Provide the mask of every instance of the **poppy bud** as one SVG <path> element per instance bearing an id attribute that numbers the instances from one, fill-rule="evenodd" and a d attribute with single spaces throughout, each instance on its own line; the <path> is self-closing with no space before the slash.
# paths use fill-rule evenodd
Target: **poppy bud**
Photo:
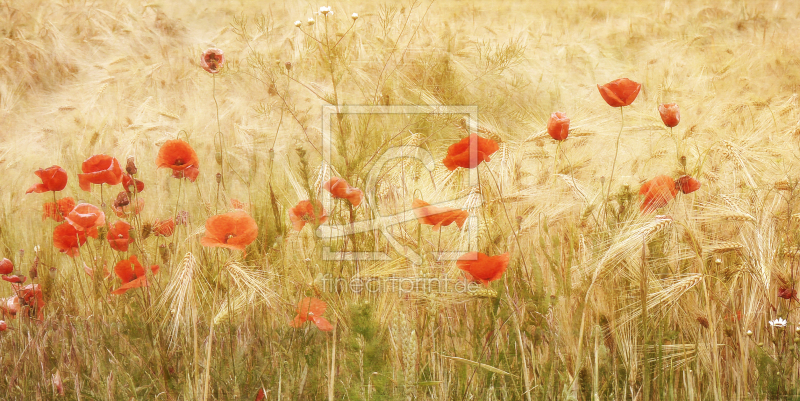
<path id="1" fill-rule="evenodd" d="M 170 249 L 168 248 L 163 244 L 159 246 L 160 255 L 163 263 L 168 263 L 170 259 Z"/>
<path id="2" fill-rule="evenodd" d="M 680 120 L 680 113 L 678 105 L 674 103 L 665 104 L 659 105 L 658 109 L 662 120 L 666 126 L 671 128 L 677 126 Z"/>
<path id="3" fill-rule="evenodd" d="M 221 183 L 222 177 L 221 173 L 217 173 L 215 177 L 218 184 Z"/>
<path id="4" fill-rule="evenodd" d="M 547 131 L 550 136 L 555 140 L 562 141 L 566 139 L 569 133 L 569 125 L 570 121 L 563 112 L 555 112 L 552 113 L 547 126 Z"/>
<path id="5" fill-rule="evenodd" d="M 32 266 L 29 270 L 29 275 L 32 279 L 36 279 L 38 276 L 38 271 L 39 257 L 35 256 L 33 261 Z"/>
<path id="6" fill-rule="evenodd" d="M 285 67 L 287 71 L 291 71 L 292 69 L 292 63 L 288 61 L 285 63 Z"/>
<path id="7" fill-rule="evenodd" d="M 14 265 L 13 264 L 9 259 L 5 258 L 0 261 L 0 274 L 8 274 L 12 273 L 14 269 Z"/>
<path id="8" fill-rule="evenodd" d="M 189 216 L 187 211 L 179 211 L 176 216 L 175 221 L 176 225 L 184 225 L 184 226 L 188 225 Z"/>
<path id="9" fill-rule="evenodd" d="M 129 175 L 134 175 L 136 174 L 138 170 L 135 164 L 134 156 L 130 156 L 127 158 L 126 171 Z"/>
<path id="10" fill-rule="evenodd" d="M 123 191 L 119 193 L 114 202 L 114 207 L 116 208 L 120 208 L 124 206 L 126 206 L 130 204 L 130 199 L 127 193 L 128 192 Z"/>
<path id="11" fill-rule="evenodd" d="M 142 238 L 145 239 L 151 234 L 152 228 L 152 224 L 148 223 L 145 223 L 142 228 Z"/>

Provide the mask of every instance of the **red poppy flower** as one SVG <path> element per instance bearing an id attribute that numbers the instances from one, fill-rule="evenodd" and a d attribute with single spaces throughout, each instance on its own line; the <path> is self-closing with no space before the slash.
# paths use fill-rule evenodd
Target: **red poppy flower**
<path id="1" fill-rule="evenodd" d="M 23 287 L 17 284 L 13 284 L 14 290 L 18 295 L 20 300 L 20 304 L 24 306 L 29 306 L 36 309 L 38 318 L 40 321 L 43 317 L 43 309 L 45 305 L 40 284 L 30 284 Z"/>
<path id="2" fill-rule="evenodd" d="M 201 240 L 201 245 L 211 247 L 221 247 L 236 250 L 243 250 L 251 243 L 255 240 L 258 234 L 258 228 L 255 220 L 243 211 L 236 211 L 210 217 L 205 223 L 206 231 L 204 236 Z"/>
<path id="3" fill-rule="evenodd" d="M 196 166 L 191 166 L 182 171 L 178 170 L 173 170 L 172 177 L 180 179 L 186 178 L 191 182 L 195 182 L 199 174 L 199 170 Z"/>
<path id="4" fill-rule="evenodd" d="M 145 186 L 143 182 L 139 180 L 134 179 L 131 175 L 124 174 L 122 180 L 123 187 L 125 191 L 129 193 L 133 192 L 134 185 L 136 193 L 139 193 L 143 191 Z"/>
<path id="5" fill-rule="evenodd" d="M 789 300 L 793 299 L 798 300 L 797 295 L 797 290 L 792 288 L 789 288 L 782 286 L 778 288 L 778 297 Z"/>
<path id="6" fill-rule="evenodd" d="M 68 176 L 65 170 L 58 166 L 55 165 L 48 168 L 35 171 L 35 174 L 41 179 L 42 183 L 34 185 L 26 191 L 26 195 L 33 192 L 42 193 L 50 191 L 61 191 L 66 187 Z"/>
<path id="7" fill-rule="evenodd" d="M 27 277 L 19 275 L 4 275 L 0 278 L 5 281 L 12 283 L 24 283 L 27 279 Z"/>
<path id="8" fill-rule="evenodd" d="M 144 200 L 140 197 L 136 199 L 135 203 L 119 204 L 115 202 L 111 207 L 117 217 L 124 218 L 128 216 L 135 215 L 139 214 L 143 209 L 144 205 Z M 121 192 L 121 194 L 125 194 L 125 192 Z"/>
<path id="9" fill-rule="evenodd" d="M 69 223 L 63 223 L 55 228 L 53 236 L 54 245 L 62 252 L 69 256 L 73 257 L 78 254 L 79 248 L 81 246 L 86 242 L 86 231 L 79 231 Z"/>
<path id="10" fill-rule="evenodd" d="M 8 330 L 7 329 L 7 323 L 4 321 L 0 320 L 0 332 Z"/>
<path id="11" fill-rule="evenodd" d="M 641 88 L 641 84 L 635 82 L 627 78 L 621 78 L 608 83 L 604 85 L 598 85 L 598 88 L 602 97 L 611 107 L 621 107 L 630 105 L 636 98 Z"/>
<path id="12" fill-rule="evenodd" d="M 452 145 L 448 149 L 447 155 L 442 163 L 450 170 L 454 170 L 458 167 L 469 168 L 476 168 L 482 161 L 490 162 L 490 156 L 500 148 L 494 140 L 480 137 L 476 134 L 473 134 Z M 477 151 L 474 160 L 470 155 L 470 145 L 471 141 L 477 141 Z"/>
<path id="13" fill-rule="evenodd" d="M 175 221 L 171 218 L 167 220 L 160 220 L 156 219 L 152 224 L 152 232 L 157 236 L 161 236 L 168 237 L 172 235 L 175 228 Z"/>
<path id="14" fill-rule="evenodd" d="M 157 156 L 156 163 L 158 168 L 166 167 L 171 169 L 175 172 L 179 171 L 183 171 L 191 167 L 199 167 L 199 163 L 197 155 L 193 148 L 186 142 L 179 139 L 166 141 L 161 147 Z M 182 176 L 178 178 L 184 178 Z"/>
<path id="15" fill-rule="evenodd" d="M 555 140 L 562 141 L 566 139 L 569 133 L 569 127 L 570 121 L 567 117 L 565 113 L 561 112 L 553 112 L 548 122 L 547 129 L 548 134 Z"/>
<path id="16" fill-rule="evenodd" d="M 201 67 L 208 72 L 214 74 L 218 73 L 223 65 L 225 61 L 225 59 L 223 51 L 217 48 L 210 48 L 203 52 L 201 59 Z"/>
<path id="17" fill-rule="evenodd" d="M 60 223 L 75 207 L 75 200 L 70 197 L 66 197 L 53 202 L 48 202 L 44 204 L 42 220 L 47 220 L 45 219 L 50 218 Z"/>
<path id="18" fill-rule="evenodd" d="M 5 258 L 0 261 L 0 274 L 10 274 L 14 269 L 14 265 L 9 259 Z"/>
<path id="19" fill-rule="evenodd" d="M 262 401 L 266 399 L 266 393 L 264 389 L 265 388 L 261 388 L 257 393 L 255 400 L 256 401 Z"/>
<path id="20" fill-rule="evenodd" d="M 95 155 L 83 162 L 82 167 L 83 174 L 78 174 L 80 188 L 85 191 L 90 191 L 90 184 L 104 184 L 115 185 L 121 183 L 123 174 L 121 167 L 117 159 L 106 155 Z"/>
<path id="21" fill-rule="evenodd" d="M 355 207 L 359 206 L 364 196 L 363 192 L 359 189 L 351 186 L 344 179 L 337 177 L 333 177 L 324 184 L 324 188 L 331 193 L 334 198 L 342 199 L 346 199 Z"/>
<path id="22" fill-rule="evenodd" d="M 479 252 L 470 252 L 461 256 L 457 261 L 457 267 L 462 270 L 470 274 L 475 281 L 479 281 L 488 286 L 489 282 L 499 279 L 505 271 L 508 265 L 510 258 L 510 254 L 506 253 L 491 257 Z"/>
<path id="23" fill-rule="evenodd" d="M 123 294 L 129 290 L 135 288 L 145 287 L 148 286 L 145 269 L 138 260 L 137 255 L 133 255 L 129 258 L 118 262 L 115 266 L 115 272 L 122 282 L 124 284 L 119 288 L 111 292 L 111 294 L 118 295 Z M 150 267 L 153 274 L 157 274 L 159 267 L 157 264 Z"/>
<path id="24" fill-rule="evenodd" d="M 462 228 L 469 215 L 468 211 L 443 207 L 430 206 L 430 204 L 416 198 L 412 203 L 412 207 L 416 216 L 421 224 L 433 225 L 433 231 L 438 231 L 441 226 L 448 226 L 455 222 L 459 228 Z"/>
<path id="25" fill-rule="evenodd" d="M 334 328 L 329 321 L 322 317 L 327 308 L 327 304 L 323 301 L 315 298 L 306 297 L 301 301 L 296 310 L 297 315 L 290 324 L 293 328 L 299 328 L 308 321 L 312 321 L 321 331 L 330 331 Z"/>
<path id="26" fill-rule="evenodd" d="M 327 214 L 319 201 L 316 202 L 317 209 L 320 213 L 320 217 L 317 217 L 314 210 L 315 208 L 309 200 L 303 200 L 290 210 L 290 219 L 295 230 L 298 231 L 302 230 L 306 223 L 321 224 L 327 221 Z"/>
<path id="27" fill-rule="evenodd" d="M 97 228 L 105 225 L 105 214 L 100 209 L 93 205 L 86 203 L 80 203 L 66 216 L 66 222 L 73 226 L 76 230 L 85 232 L 89 236 L 97 239 L 98 233 Z"/>
<path id="28" fill-rule="evenodd" d="M 661 118 L 663 122 L 666 126 L 671 128 L 677 126 L 680 121 L 680 111 L 678 105 L 675 103 L 666 103 L 658 106 L 658 110 L 660 114 Z"/>
<path id="29" fill-rule="evenodd" d="M 107 239 L 111 248 L 115 250 L 124 252 L 129 250 L 129 244 L 133 243 L 133 239 L 130 236 L 131 225 L 124 221 L 119 220 L 112 225 L 107 234 Z"/>
<path id="30" fill-rule="evenodd" d="M 676 185 L 679 190 L 685 194 L 691 193 L 697 190 L 701 187 L 701 183 L 697 180 L 687 175 L 683 175 L 676 180 Z"/>
<path id="31" fill-rule="evenodd" d="M 3 313 L 0 315 L 7 315 L 14 318 L 20 310 L 22 305 L 20 299 L 18 295 L 14 295 L 8 298 L 0 298 L 0 309 Z"/>
<path id="32" fill-rule="evenodd" d="M 645 196 L 640 208 L 642 212 L 648 213 L 666 205 L 669 201 L 673 199 L 678 192 L 675 181 L 670 177 L 665 175 L 660 175 L 643 184 L 638 193 Z"/>

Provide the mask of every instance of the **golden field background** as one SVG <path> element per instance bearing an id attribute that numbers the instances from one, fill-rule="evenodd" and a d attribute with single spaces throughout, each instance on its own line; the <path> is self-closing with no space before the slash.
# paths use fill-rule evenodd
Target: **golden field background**
<path id="1" fill-rule="evenodd" d="M 795 287 L 797 262 L 798 115 L 800 5 L 786 1 L 661 1 L 317 3 L 215 2 L 57 2 L 19 0 L 0 4 L 0 256 L 11 259 L 24 275 L 32 264 L 35 245 L 41 248 L 40 282 L 46 295 L 45 321 L 8 320 L 12 329 L 0 334 L 0 373 L 8 399 L 251 399 L 263 387 L 269 399 L 784 399 L 798 395 L 797 301 L 778 298 L 778 288 Z M 335 99 L 340 105 L 419 104 L 478 105 L 481 131 L 501 144 L 501 150 L 481 168 L 482 217 L 479 244 L 484 253 L 512 252 L 508 273 L 487 292 L 472 294 L 317 294 L 320 274 L 415 277 L 422 275 L 462 277 L 454 263 L 427 260 L 419 267 L 398 258 L 388 263 L 337 263 L 320 259 L 322 244 L 309 228 L 293 233 L 286 212 L 299 201 L 320 192 L 321 109 Z M 98 153 L 136 158 L 146 206 L 135 226 L 187 209 L 192 220 L 170 239 L 136 238 L 141 259 L 163 264 L 155 285 L 116 298 L 106 295 L 114 280 L 85 276 L 79 262 L 98 271 L 122 258 L 99 241 L 86 245 L 95 252 L 74 260 L 52 250 L 52 222 L 39 218 L 48 194 L 25 194 L 36 169 L 58 164 L 71 174 L 64 194 L 98 205 L 111 202 L 117 190 L 81 192 L 75 178 L 83 160 Z M 392 135 L 397 126 L 351 122 L 348 142 L 338 143 L 332 169 L 362 188 L 373 155 L 389 146 L 411 143 L 427 148 L 440 162 L 448 146 L 464 136 L 455 120 L 408 119 L 415 135 Z M 381 205 L 394 212 L 407 210 L 415 193 L 440 202 L 466 192 L 439 162 L 430 179 L 414 167 L 398 164 L 379 181 Z M 213 252 L 198 245 L 206 217 L 228 209 L 230 197 L 247 203 L 260 228 L 259 240 L 244 254 Z M 700 191 L 678 198 L 656 214 L 672 216 L 669 222 L 638 213 L 638 187 L 659 174 L 690 174 L 703 182 Z M 182 187 L 153 161 L 160 145 L 181 134 L 200 154 L 200 179 Z M 643 84 L 638 99 L 627 108 L 610 199 L 604 196 L 621 115 L 602 100 L 595 86 L 624 76 Z M 316 295 L 330 304 L 326 316 L 338 326 L 333 333 L 287 327 L 299 299 Z M 395 232 L 422 254 L 464 241 L 453 226 L 438 234 L 409 222 Z M 544 130 L 552 111 L 565 111 L 572 121 L 570 137 L 559 150 Z M 249 267 L 252 286 L 264 288 L 262 299 L 221 278 L 230 265 Z M 227 68 L 214 78 L 199 67 L 199 55 L 210 46 L 225 50 Z M 318 8 L 332 5 L 327 37 L 341 39 L 335 53 L 317 45 L 292 24 L 322 38 L 326 28 Z M 657 105 L 670 102 L 680 105 L 682 119 L 671 135 L 659 119 Z M 178 317 L 173 289 L 196 288 L 186 315 Z M 200 284 L 179 281 L 188 252 L 197 260 Z M 361 251 L 377 245 L 370 234 L 333 245 Z M 215 183 L 218 153 L 228 173 L 224 190 Z M 216 148 L 217 115 L 226 146 Z M 783 330 L 767 323 L 780 316 L 790 322 Z M 224 302 L 210 294 L 216 283 L 222 283 Z M 349 216 L 339 209 L 330 220 L 344 223 Z M 353 213 L 365 220 L 372 213 L 363 206 Z M 1 283 L 0 297 L 12 295 L 11 286 Z"/>

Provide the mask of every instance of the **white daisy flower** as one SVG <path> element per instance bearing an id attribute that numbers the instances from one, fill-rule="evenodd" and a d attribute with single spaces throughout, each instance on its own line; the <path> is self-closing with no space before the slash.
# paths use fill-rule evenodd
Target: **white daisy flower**
<path id="1" fill-rule="evenodd" d="M 778 327 L 781 328 L 786 326 L 787 325 L 787 321 L 782 318 L 779 317 L 779 318 L 769 321 L 769 324 L 774 327 Z"/>

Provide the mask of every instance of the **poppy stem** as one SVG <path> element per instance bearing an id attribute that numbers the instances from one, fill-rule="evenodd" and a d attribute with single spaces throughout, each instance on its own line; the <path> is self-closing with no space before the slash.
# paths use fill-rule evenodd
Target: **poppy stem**
<path id="1" fill-rule="evenodd" d="M 498 190 L 502 207 L 502 208 L 510 226 L 512 233 L 514 236 L 518 249 L 520 253 L 520 257 L 526 270 L 529 274 L 530 270 L 527 261 L 524 255 L 517 231 L 514 228 L 514 226 L 504 202 L 503 197 L 502 189 L 501 189 L 497 180 L 491 169 L 487 166 L 487 170 L 489 171 Z"/>
<path id="2" fill-rule="evenodd" d="M 611 187 L 614 175 L 615 168 L 617 160 L 621 135 L 623 131 L 624 125 L 624 113 L 623 111 L 624 107 L 620 107 L 621 123 L 619 132 L 616 140 L 615 153 L 613 161 L 609 180 L 608 185 L 606 192 L 606 196 L 604 200 L 604 217 L 607 216 L 607 210 Z"/>
<path id="3" fill-rule="evenodd" d="M 212 310 L 211 319 L 209 323 L 209 334 L 206 351 L 205 376 L 203 390 L 203 399 L 204 401 L 208 399 L 210 379 L 211 369 L 211 357 L 215 326 L 214 321 L 214 308 L 216 304 L 219 286 L 220 276 L 222 270 L 220 267 L 220 271 L 217 276 L 214 290 L 213 299 L 211 306 Z"/>
<path id="4" fill-rule="evenodd" d="M 218 126 L 218 130 L 216 135 L 218 135 L 220 139 L 220 158 L 219 162 L 220 170 L 220 180 L 222 183 L 223 190 L 225 188 L 224 181 L 224 139 L 222 134 L 220 121 L 219 114 L 219 109 L 218 102 L 216 98 L 216 75 L 212 75 L 212 97 L 214 101 L 215 105 L 217 126 Z"/>

